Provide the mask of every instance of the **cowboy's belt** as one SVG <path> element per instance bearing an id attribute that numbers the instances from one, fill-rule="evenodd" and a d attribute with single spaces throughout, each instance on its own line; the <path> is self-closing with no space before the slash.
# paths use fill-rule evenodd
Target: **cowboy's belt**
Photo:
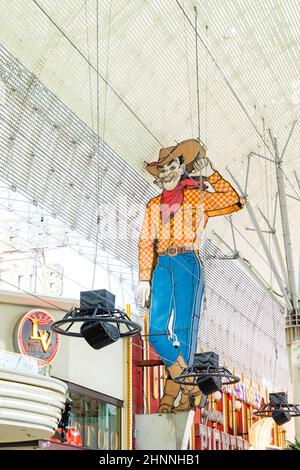
<path id="1" fill-rule="evenodd" d="M 191 246 L 185 247 L 181 247 L 169 246 L 166 250 L 160 253 L 159 252 L 159 256 L 164 256 L 166 255 L 171 256 L 175 256 L 179 254 L 182 254 L 192 252 L 196 252 L 198 251 L 196 247 Z"/>

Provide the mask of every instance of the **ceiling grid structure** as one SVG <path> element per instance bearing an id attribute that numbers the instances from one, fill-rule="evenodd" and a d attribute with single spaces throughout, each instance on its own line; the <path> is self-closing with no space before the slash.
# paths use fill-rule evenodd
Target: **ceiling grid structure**
<path id="1" fill-rule="evenodd" d="M 120 201 L 118 196 L 130 198 L 130 206 L 138 205 L 147 194 L 149 199 L 154 196 L 154 190 L 136 171 L 133 173 L 129 164 L 118 156 L 105 143 L 100 146 L 101 155 L 96 155 L 94 145 L 95 140 L 91 130 L 49 92 L 46 99 L 46 91 L 42 84 L 36 81 L 28 94 L 28 84 L 32 79 L 30 72 L 20 74 L 15 70 L 14 75 L 8 74 L 6 68 L 13 67 L 13 58 L 1 47 L 2 62 L 1 77 L 8 88 L 6 106 L 0 109 L 1 176 L 15 188 L 29 196 L 34 203 L 41 205 L 51 211 L 53 217 L 58 217 L 70 226 L 73 230 L 77 230 L 89 239 L 94 239 L 96 234 L 97 210 L 96 178 L 98 165 L 100 165 L 102 188 L 100 197 L 103 207 L 114 208 L 117 214 Z M 137 263 L 136 247 L 132 248 L 133 241 L 137 244 L 138 233 L 130 241 L 125 227 L 119 224 L 119 239 L 108 239 L 102 241 L 114 254 L 136 267 Z M 144 210 L 142 206 L 138 215 L 137 225 L 140 225 Z M 10 75 L 9 84 L 6 79 Z"/>
<path id="2" fill-rule="evenodd" d="M 284 316 L 270 298 L 230 260 L 225 260 L 223 254 L 207 239 L 202 249 L 202 256 L 206 255 L 206 283 L 205 302 L 203 302 L 198 335 L 198 349 L 215 350 L 220 356 L 221 362 L 225 362 L 255 381 L 270 387 L 280 387 L 289 388 L 289 378 L 284 335 Z M 62 250 L 59 259 L 63 263 L 66 248 L 73 253 L 77 253 L 82 256 L 76 260 L 82 271 L 84 258 L 93 261 L 94 253 L 94 245 L 56 219 L 52 219 L 46 211 L 34 205 L 15 191 L 11 191 L 8 185 L 2 184 L 0 190 L 1 227 L 0 234 L 1 258 L 2 266 L 11 268 L 8 274 L 2 272 L 0 278 L 0 286 L 6 290 L 13 287 L 14 279 L 21 270 L 14 258 L 25 257 L 29 253 L 28 263 L 30 264 L 30 254 L 37 250 L 45 252 L 46 262 L 43 267 L 53 270 L 53 263 L 49 264 L 52 252 Z M 122 309 L 124 305 L 123 296 L 132 304 L 132 313 L 137 322 L 142 322 L 143 318 L 135 305 L 135 288 L 137 281 L 137 272 L 119 261 L 108 253 L 101 251 L 98 257 L 97 284 L 116 292 L 118 304 Z M 88 276 L 81 279 L 77 270 L 73 270 L 62 264 L 64 284 L 73 285 L 78 294 L 80 290 L 88 288 Z M 43 291 L 35 291 L 34 295 L 43 296 Z M 276 360 L 275 347 L 279 353 Z M 65 296 L 65 288 L 61 294 Z"/>
<path id="3" fill-rule="evenodd" d="M 258 383 L 268 383 L 268 387 L 277 384 L 288 388 L 289 380 L 289 375 L 284 333 L 285 319 L 282 313 L 265 292 L 257 288 L 255 282 L 242 272 L 233 260 L 224 260 L 222 253 L 208 240 L 202 250 L 202 255 L 206 254 L 206 301 L 202 307 L 198 337 L 198 347 L 208 350 L 215 350 L 220 356 L 221 360 L 233 365 L 238 372 L 243 372 Z M 277 350 L 277 360 L 275 350 Z"/>
<path id="4" fill-rule="evenodd" d="M 115 204 L 119 195 L 125 195 L 132 201 L 144 204 L 157 193 L 144 167 L 144 161 L 156 160 L 160 148 L 197 135 L 197 104 L 195 58 L 195 33 L 179 5 L 193 23 L 195 4 L 198 9 L 199 32 L 230 85 L 226 82 L 201 43 L 199 49 L 201 139 L 205 140 L 207 127 L 208 155 L 222 175 L 229 179 L 227 166 L 243 187 L 246 180 L 247 155 L 253 150 L 270 157 L 261 137 L 265 131 L 269 148 L 268 127 L 277 137 L 282 149 L 293 121 L 299 115 L 300 87 L 298 68 L 300 56 L 300 34 L 296 20 L 300 14 L 300 4 L 291 0 L 269 0 L 262 4 L 257 0 L 193 1 L 159 0 L 101 0 L 99 33 L 100 109 L 100 138 L 104 128 L 104 104 L 106 95 L 105 142 L 99 156 L 95 154 L 96 80 L 96 0 L 40 0 L 32 1 L 13 0 L 1 5 L 0 34 L 1 47 L 0 77 L 6 87 L 6 109 L 1 108 L 1 175 L 10 184 L 73 229 L 77 230 L 90 241 L 95 238 L 97 205 L 96 182 L 97 164 L 101 174 L 101 202 Z M 276 195 L 275 165 L 252 156 L 247 192 L 254 208 L 259 207 L 273 218 Z M 244 209 L 233 216 L 238 250 L 278 290 L 269 266 L 247 213 Z M 139 214 L 130 233 L 116 243 L 109 239 L 101 240 L 101 246 L 133 267 L 137 268 L 137 240 L 141 219 Z M 299 148 L 300 124 L 295 131 L 284 159 L 284 170 L 287 177 L 287 190 L 295 196 L 300 193 L 294 171 L 300 176 Z M 213 234 L 213 229 L 224 242 L 232 246 L 231 230 L 227 218 L 216 218 L 208 224 L 207 234 L 220 249 L 225 247 Z M 300 245 L 300 234 L 297 227 L 298 201 L 288 198 L 295 253 Z M 283 248 L 278 206 L 276 228 Z M 110 8 L 111 12 L 109 61 L 107 48 Z M 257 212 L 262 228 L 266 230 L 266 224 Z M 107 71 L 108 85 L 103 81 Z"/>

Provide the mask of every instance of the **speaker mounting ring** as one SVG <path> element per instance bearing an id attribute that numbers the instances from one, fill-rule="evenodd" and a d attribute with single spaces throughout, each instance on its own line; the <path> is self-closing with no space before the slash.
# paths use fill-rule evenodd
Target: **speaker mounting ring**
<path id="1" fill-rule="evenodd" d="M 124 311 L 118 309 L 108 310 L 97 308 L 91 313 L 85 309 L 73 308 L 60 320 L 58 320 L 51 325 L 51 329 L 55 332 L 62 335 L 72 337 L 83 337 L 80 332 L 72 330 L 74 325 L 86 322 L 97 322 L 114 324 L 116 326 L 120 329 L 120 333 L 120 337 L 131 337 L 141 333 L 142 328 L 139 324 L 131 320 Z M 123 331 L 121 331 L 122 326 Z"/>
<path id="2" fill-rule="evenodd" d="M 197 380 L 204 378 L 216 377 L 222 379 L 222 386 L 231 385 L 239 382 L 240 378 L 232 374 L 228 369 L 224 367 L 216 368 L 207 367 L 206 369 L 197 369 L 192 366 L 185 369 L 181 375 L 174 377 L 175 382 L 181 385 L 192 385 L 197 386 Z"/>
<path id="3" fill-rule="evenodd" d="M 299 405 L 285 403 L 278 405 L 275 406 L 269 403 L 262 405 L 261 406 L 257 411 L 253 412 L 254 417 L 255 416 L 264 417 L 272 417 L 275 410 L 276 411 L 282 411 L 287 412 L 289 413 L 291 417 L 295 417 L 300 416 L 300 412 Z"/>

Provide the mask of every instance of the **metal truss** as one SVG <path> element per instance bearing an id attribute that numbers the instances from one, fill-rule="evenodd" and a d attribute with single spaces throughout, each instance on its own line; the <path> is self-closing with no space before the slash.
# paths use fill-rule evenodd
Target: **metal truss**
<path id="1" fill-rule="evenodd" d="M 294 121 L 285 144 L 281 153 L 279 152 L 277 140 L 269 129 L 269 135 L 273 149 L 272 159 L 255 152 L 249 152 L 247 159 L 247 166 L 245 186 L 244 189 L 228 168 L 226 169 L 246 202 L 246 208 L 253 224 L 254 228 L 263 250 L 268 260 L 272 271 L 280 289 L 283 303 L 279 301 L 277 296 L 275 296 L 273 288 L 264 280 L 259 275 L 249 261 L 246 261 L 239 253 L 236 246 L 236 240 L 234 234 L 234 228 L 232 225 L 232 234 L 233 248 L 227 245 L 231 252 L 243 265 L 246 269 L 256 280 L 281 308 L 285 308 L 287 312 L 287 323 L 289 323 L 289 318 L 293 318 L 292 324 L 300 327 L 299 307 L 300 285 L 300 271 L 299 274 L 299 290 L 297 291 L 295 270 L 294 267 L 289 219 L 287 204 L 287 196 L 299 201 L 300 199 L 286 193 L 285 181 L 285 177 L 283 169 L 283 160 L 294 131 L 297 121 Z M 269 229 L 267 232 L 271 235 L 277 259 L 276 261 L 273 256 L 264 235 L 266 231 L 262 229 L 247 193 L 250 171 L 251 162 L 253 157 L 259 158 L 270 162 L 275 165 L 277 186 L 278 189 L 275 201 L 274 210 L 274 219 L 272 223 L 263 212 L 259 206 L 257 210 Z M 283 234 L 284 256 L 281 250 L 276 229 L 276 222 L 277 206 L 279 202 L 282 232 Z M 299 188 L 299 181 L 296 172 L 294 171 L 295 179 Z M 224 243 L 216 234 L 215 235 Z"/>

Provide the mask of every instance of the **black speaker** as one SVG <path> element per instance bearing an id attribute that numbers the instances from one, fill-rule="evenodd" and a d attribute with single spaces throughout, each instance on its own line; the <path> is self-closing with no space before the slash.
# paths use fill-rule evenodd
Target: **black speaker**
<path id="1" fill-rule="evenodd" d="M 99 289 L 101 290 L 86 291 L 80 292 L 80 309 L 84 310 L 91 314 L 92 314 L 97 307 L 103 310 L 109 311 L 115 309 L 115 295 L 105 289 Z"/>
<path id="2" fill-rule="evenodd" d="M 208 367 L 213 368 L 218 368 L 219 366 L 219 356 L 217 353 L 213 352 L 204 352 L 200 353 L 196 353 L 194 357 L 194 363 L 193 367 L 198 369 L 207 369 Z"/>
<path id="3" fill-rule="evenodd" d="M 85 321 L 82 325 L 80 330 L 81 334 L 91 347 L 98 350 L 107 346 L 117 341 L 120 337 L 120 332 L 118 328 L 106 322 L 101 322 L 99 321 L 95 322 L 89 321 Z"/>
<path id="4" fill-rule="evenodd" d="M 207 396 L 213 393 L 222 389 L 222 382 L 220 377 L 214 376 L 200 376 L 197 380 L 197 384 L 200 390 L 203 394 Z"/>
<path id="5" fill-rule="evenodd" d="M 291 419 L 291 417 L 288 411 L 278 409 L 278 410 L 275 409 L 272 414 L 272 417 L 275 422 L 278 426 L 280 426 L 290 421 Z"/>
<path id="6" fill-rule="evenodd" d="M 283 392 L 280 392 L 276 393 L 271 393 L 269 394 L 269 398 L 270 404 L 276 407 L 277 406 L 284 404 L 288 404 L 288 397 L 287 393 Z"/>

